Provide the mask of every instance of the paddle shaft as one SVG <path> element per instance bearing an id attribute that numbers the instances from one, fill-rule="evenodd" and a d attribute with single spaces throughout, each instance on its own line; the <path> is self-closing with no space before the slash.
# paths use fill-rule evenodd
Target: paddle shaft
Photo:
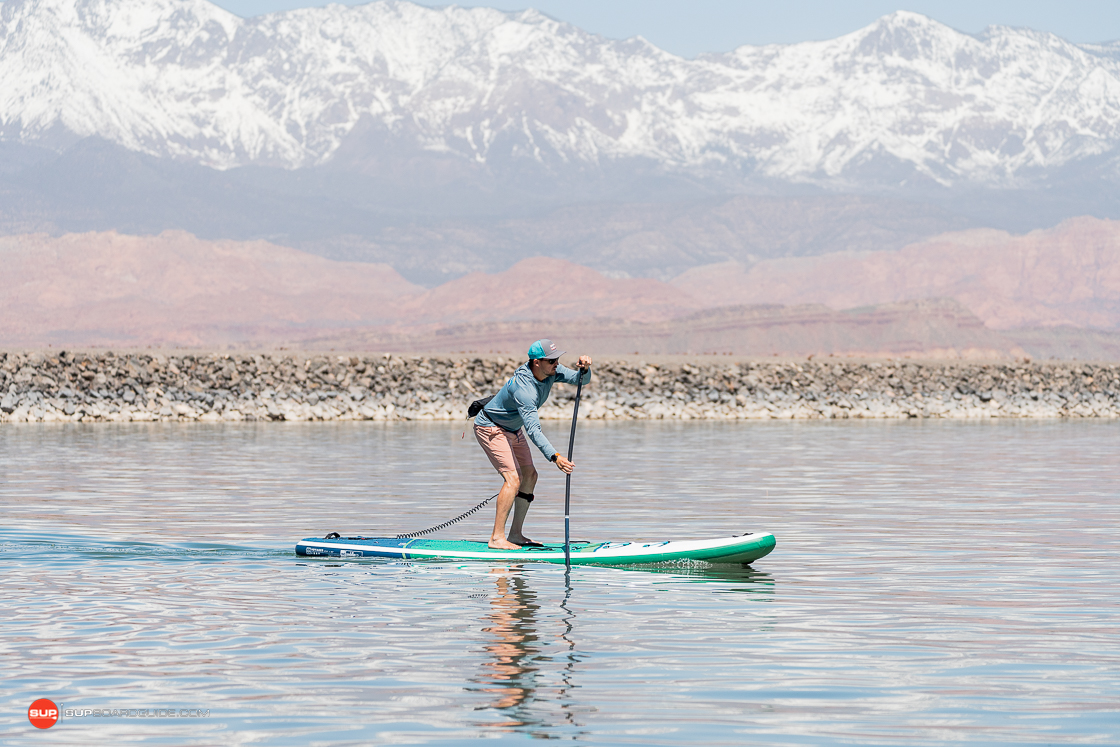
<path id="1" fill-rule="evenodd" d="M 570 499 L 571 473 L 566 473 L 564 514 L 565 536 L 564 548 L 566 568 L 570 570 Z M 574 441 L 582 389 L 582 377 L 585 369 L 579 368 L 579 375 L 577 381 L 577 390 L 574 405 L 571 430 L 568 447 L 567 460 L 571 462 L 574 451 Z"/>

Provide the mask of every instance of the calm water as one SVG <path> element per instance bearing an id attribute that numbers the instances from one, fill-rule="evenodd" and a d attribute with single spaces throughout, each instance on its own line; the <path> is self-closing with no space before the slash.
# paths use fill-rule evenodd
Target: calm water
<path id="1" fill-rule="evenodd" d="M 778 535 L 777 550 L 751 567 L 574 568 L 568 583 L 561 566 L 298 560 L 294 540 L 333 531 L 393 534 L 423 528 L 460 513 L 498 488 L 472 436 L 453 424 L 298 424 L 15 426 L 0 427 L 0 504 L 3 508 L 0 655 L 4 664 L 0 741 L 15 744 L 453 744 L 550 738 L 599 745 L 991 745 L 1120 743 L 1120 620 L 1118 614 L 1120 422 L 894 423 L 625 423 L 580 425 L 572 519 L 578 540 L 696 538 L 765 529 Z M 71 718 L 44 732 L 29 726 L 26 709 L 38 696 L 79 709 L 209 709 L 209 718 Z M 563 482 L 555 468 L 544 469 L 528 530 L 537 539 L 561 538 Z M 485 538 L 492 513 L 485 511 L 439 536 Z M 545 425 L 559 447 L 566 425 Z"/>

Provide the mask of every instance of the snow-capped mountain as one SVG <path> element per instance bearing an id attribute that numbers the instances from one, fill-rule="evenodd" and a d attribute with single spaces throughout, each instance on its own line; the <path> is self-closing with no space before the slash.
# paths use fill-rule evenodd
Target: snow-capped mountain
<path id="1" fill-rule="evenodd" d="M 855 33 L 829 41 L 741 48 L 731 53 L 682 60 L 640 39 L 607 40 L 533 11 L 507 13 L 489 9 L 427 8 L 399 0 L 380 0 L 357 8 L 334 5 L 241 19 L 202 0 L 5 0 L 0 6 L 0 139 L 57 146 L 95 135 L 134 151 L 225 169 L 250 163 L 295 169 L 354 158 L 377 147 L 447 158 L 478 167 L 594 170 L 635 159 L 667 172 L 709 173 L 841 186 L 929 181 L 946 185 L 1023 186 L 1077 164 L 1109 164 L 1120 141 L 1120 49 L 1114 45 L 1078 45 L 1035 31 L 994 26 L 978 36 L 963 34 L 918 14 L 898 11 Z"/>

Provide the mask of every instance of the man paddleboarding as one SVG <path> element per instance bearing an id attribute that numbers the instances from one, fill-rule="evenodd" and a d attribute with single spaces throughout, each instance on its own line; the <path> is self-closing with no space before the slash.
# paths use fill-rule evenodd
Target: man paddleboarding
<path id="1" fill-rule="evenodd" d="M 559 365 L 558 360 L 564 353 L 550 339 L 541 339 L 532 344 L 528 351 L 528 362 L 520 366 L 502 388 L 481 410 L 474 421 L 475 435 L 491 463 L 503 478 L 504 483 L 498 495 L 494 527 L 488 544 L 489 548 L 514 550 L 524 546 L 541 546 L 523 535 L 523 523 L 534 497 L 534 490 L 538 475 L 535 469 L 526 437 L 533 442 L 549 461 L 554 462 L 562 472 L 571 473 L 575 465 L 559 453 L 543 434 L 538 411 L 548 398 L 553 384 L 558 381 L 569 384 L 588 383 L 591 377 L 591 358 L 585 355 L 579 358 L 576 370 Z M 504 527 L 512 506 L 513 518 L 507 538 Z"/>

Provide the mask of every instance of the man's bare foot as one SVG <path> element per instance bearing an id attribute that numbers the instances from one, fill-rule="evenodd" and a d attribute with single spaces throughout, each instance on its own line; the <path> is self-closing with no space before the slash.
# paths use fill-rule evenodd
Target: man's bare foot
<path id="1" fill-rule="evenodd" d="M 492 539 L 488 542 L 488 547 L 492 549 L 515 550 L 521 549 L 521 546 L 513 543 L 503 538 L 498 540 Z"/>

